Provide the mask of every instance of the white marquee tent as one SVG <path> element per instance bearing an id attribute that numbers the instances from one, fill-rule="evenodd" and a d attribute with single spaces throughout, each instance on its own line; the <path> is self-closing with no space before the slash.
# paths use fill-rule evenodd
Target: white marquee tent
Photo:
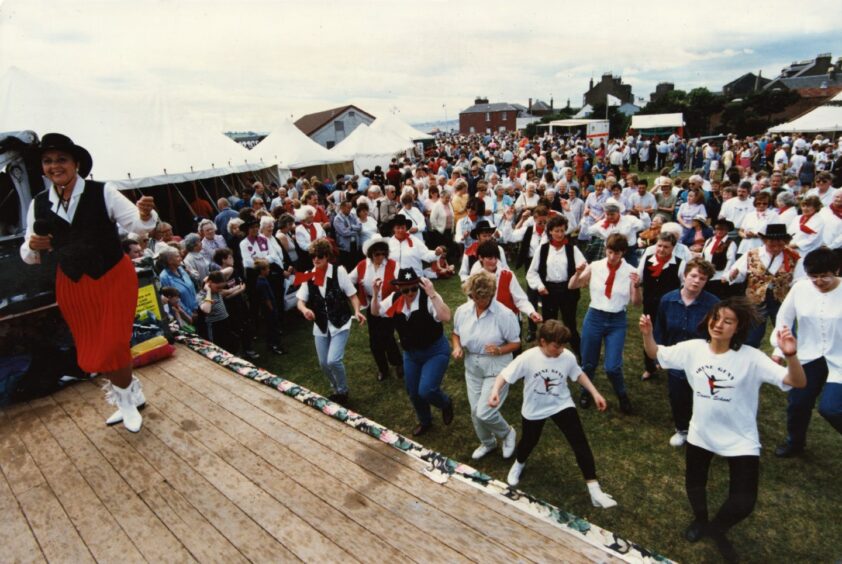
<path id="1" fill-rule="evenodd" d="M 385 114 L 375 120 L 369 127 L 375 131 L 386 131 L 394 133 L 413 142 L 433 140 L 433 136 L 415 128 L 391 114 Z"/>
<path id="2" fill-rule="evenodd" d="M 271 129 L 269 135 L 254 147 L 251 151 L 254 157 L 261 159 L 266 162 L 280 163 L 282 167 L 292 169 L 300 169 L 347 162 L 352 159 L 347 158 L 340 154 L 332 152 L 311 139 L 287 119 Z"/>
<path id="3" fill-rule="evenodd" d="M 414 141 L 388 131 L 378 131 L 371 127 L 360 123 L 348 137 L 331 149 L 332 152 L 353 160 L 355 173 L 359 174 L 366 169 L 372 169 L 378 165 L 385 168 L 389 164 L 390 160 L 398 154 L 414 148 Z"/>
<path id="4" fill-rule="evenodd" d="M 219 132 L 190 121 L 159 94 L 114 96 L 104 97 L 96 92 L 73 89 L 57 85 L 12 68 L 0 80 L 0 130 L 7 131 L 30 129 L 41 135 L 50 132 L 62 132 L 89 150 L 94 160 L 92 175 L 93 179 L 115 182 L 120 189 L 144 188 L 218 177 L 234 173 L 251 172 L 274 167 L 275 163 L 260 162 L 243 147 Z"/>
<path id="5" fill-rule="evenodd" d="M 770 133 L 804 133 L 837 132 L 842 131 L 842 105 L 834 105 L 842 103 L 842 91 L 831 99 L 831 104 L 822 105 L 791 121 L 768 129 Z"/>
<path id="6" fill-rule="evenodd" d="M 669 114 L 659 114 L 641 115 L 637 114 L 632 117 L 630 128 L 637 131 L 647 129 L 683 128 L 685 124 L 682 113 L 671 113 Z"/>

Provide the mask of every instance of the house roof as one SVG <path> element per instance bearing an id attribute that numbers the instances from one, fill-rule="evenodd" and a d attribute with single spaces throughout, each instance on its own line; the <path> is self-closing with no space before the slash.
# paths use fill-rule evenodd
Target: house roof
<path id="1" fill-rule="evenodd" d="M 519 109 L 514 104 L 504 103 L 490 103 L 488 104 L 476 104 L 460 112 L 461 114 L 472 113 L 496 112 L 505 111 L 518 111 Z"/>
<path id="2" fill-rule="evenodd" d="M 354 105 L 347 105 L 305 115 L 293 122 L 302 132 L 309 136 L 313 133 L 329 123 L 336 117 L 350 109 L 354 109 L 364 115 L 369 117 L 373 120 L 377 118 Z"/>
<path id="3" fill-rule="evenodd" d="M 546 110 L 550 110 L 551 108 L 547 103 L 541 100 L 536 100 L 532 105 L 532 110 L 540 110 L 538 111 Z"/>
<path id="4" fill-rule="evenodd" d="M 821 75 L 817 75 L 785 78 L 777 78 L 768 84 L 763 88 L 772 89 L 778 86 L 782 85 L 791 90 L 796 90 L 816 88 L 822 88 L 838 86 L 842 86 L 842 75 L 838 75 L 834 78 L 830 78 L 826 73 Z"/>
<path id="5" fill-rule="evenodd" d="M 754 81 L 759 77 L 752 72 L 748 72 L 733 80 L 723 86 L 723 90 L 730 86 L 734 85 L 744 79 L 749 78 Z M 761 87 L 768 83 L 772 80 L 761 76 L 760 79 L 761 83 Z"/>

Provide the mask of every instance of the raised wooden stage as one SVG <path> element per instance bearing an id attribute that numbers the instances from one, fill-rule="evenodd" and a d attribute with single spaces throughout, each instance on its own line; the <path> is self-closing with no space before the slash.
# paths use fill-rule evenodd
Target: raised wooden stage
<path id="1" fill-rule="evenodd" d="M 2 561 L 115 562 L 257 561 L 362 562 L 505 562 L 524 561 L 603 562 L 620 561 L 609 553 L 457 479 L 439 485 L 421 473 L 424 463 L 274 390 L 234 374 L 181 345 L 173 358 L 139 370 L 148 402 L 142 432 L 132 435 L 120 425 L 108 429 L 103 422 L 111 410 L 95 383 L 78 384 L 52 396 L 6 409 L 0 416 L 0 542 Z"/>

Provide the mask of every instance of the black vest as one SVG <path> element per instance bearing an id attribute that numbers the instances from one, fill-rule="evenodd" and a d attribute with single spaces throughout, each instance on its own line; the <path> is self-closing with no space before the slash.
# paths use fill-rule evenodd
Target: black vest
<path id="1" fill-rule="evenodd" d="M 642 283 L 644 312 L 657 312 L 661 298 L 667 293 L 671 291 L 679 288 L 681 284 L 678 273 L 682 260 L 677 258 L 675 264 L 671 264 L 663 269 L 660 276 L 656 278 L 652 276 L 650 269 L 651 264 L 649 262 L 651 256 L 645 258 Z"/>
<path id="2" fill-rule="evenodd" d="M 549 242 L 541 245 L 539 249 L 539 262 L 538 269 L 539 277 L 546 287 L 547 281 L 547 262 L 550 244 Z M 567 261 L 567 281 L 568 283 L 575 273 L 575 265 L 574 248 L 572 243 L 568 242 L 564 247 Z M 567 289 L 566 292 L 575 295 L 577 300 L 580 294 L 580 289 L 571 290 Z"/>
<path id="3" fill-rule="evenodd" d="M 351 318 L 351 312 L 347 297 L 339 285 L 338 278 L 338 268 L 334 265 L 328 265 L 328 269 L 333 269 L 333 275 L 325 279 L 326 288 L 325 297 L 322 296 L 318 286 L 312 280 L 308 282 L 309 295 L 307 304 L 310 309 L 314 311 L 316 324 L 322 332 L 328 333 L 328 321 L 336 327 L 341 328 Z"/>
<path id="4" fill-rule="evenodd" d="M 393 318 L 400 340 L 402 348 L 408 351 L 425 349 L 438 340 L 443 335 L 443 326 L 429 313 L 427 305 L 428 297 L 423 290 L 419 289 L 420 294 L 419 298 L 418 309 L 411 313 L 408 319 L 403 311 L 395 314 Z M 394 299 L 399 299 L 396 295 Z"/>
<path id="5" fill-rule="evenodd" d="M 75 282 L 86 274 L 94 279 L 99 279 L 122 259 L 124 255 L 120 242 L 117 227 L 109 217 L 105 204 L 103 183 L 86 180 L 84 191 L 78 203 L 72 224 L 68 223 L 53 211 L 49 197 L 49 191 L 44 190 L 34 198 L 34 215 L 36 220 L 47 220 L 52 238 L 52 245 L 57 257 L 59 265 L 66 276 Z"/>
<path id="6" fill-rule="evenodd" d="M 518 268 L 529 265 L 530 254 L 529 254 L 534 227 L 534 225 L 530 225 L 524 232 L 524 236 L 521 242 L 518 254 L 516 266 Z"/>
<path id="7" fill-rule="evenodd" d="M 729 249 L 730 245 L 734 244 L 730 237 L 726 236 L 724 240 L 721 242 L 717 252 L 711 254 L 711 262 L 717 272 L 724 270 L 727 264 L 727 252 Z"/>

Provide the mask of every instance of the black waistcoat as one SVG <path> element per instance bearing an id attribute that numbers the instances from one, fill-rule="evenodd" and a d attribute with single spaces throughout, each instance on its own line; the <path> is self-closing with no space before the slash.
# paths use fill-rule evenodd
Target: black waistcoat
<path id="1" fill-rule="evenodd" d="M 399 336 L 402 348 L 408 351 L 425 349 L 438 340 L 443 335 L 443 326 L 428 312 L 428 297 L 424 291 L 419 289 L 420 293 L 418 307 L 408 318 L 403 311 L 394 315 L 395 326 Z M 397 295 L 394 299 L 398 299 Z"/>
<path id="2" fill-rule="evenodd" d="M 528 267 L 529 265 L 531 241 L 532 239 L 534 229 L 534 225 L 530 225 L 524 232 L 524 236 L 521 242 L 518 253 L 516 267 L 520 268 L 524 266 Z"/>
<path id="3" fill-rule="evenodd" d="M 84 191 L 79 201 L 71 225 L 53 212 L 48 191 L 44 190 L 35 197 L 34 211 L 35 219 L 49 221 L 49 228 L 52 235 L 52 245 L 56 253 L 59 265 L 66 276 L 75 282 L 85 274 L 97 280 L 121 260 L 124 254 L 120 242 L 117 227 L 109 217 L 105 204 L 103 183 L 86 180 Z"/>
<path id="4" fill-rule="evenodd" d="M 351 312 L 347 297 L 340 287 L 338 280 L 338 268 L 334 265 L 328 265 L 328 269 L 333 269 L 332 276 L 326 278 L 326 286 L 325 297 L 321 295 L 319 288 L 314 281 L 308 281 L 308 289 L 309 293 L 307 305 L 315 313 L 315 323 L 323 333 L 328 333 L 328 321 L 335 327 L 340 328 L 345 325 L 351 316 Z"/>
<path id="5" fill-rule="evenodd" d="M 664 267 L 659 277 L 655 278 L 650 271 L 651 264 L 649 262 L 651 256 L 645 259 L 646 263 L 643 270 L 643 277 L 642 284 L 644 307 L 647 312 L 657 311 L 661 298 L 667 293 L 680 287 L 681 283 L 678 273 L 681 263 L 681 259 L 676 258 L 676 263 Z"/>

